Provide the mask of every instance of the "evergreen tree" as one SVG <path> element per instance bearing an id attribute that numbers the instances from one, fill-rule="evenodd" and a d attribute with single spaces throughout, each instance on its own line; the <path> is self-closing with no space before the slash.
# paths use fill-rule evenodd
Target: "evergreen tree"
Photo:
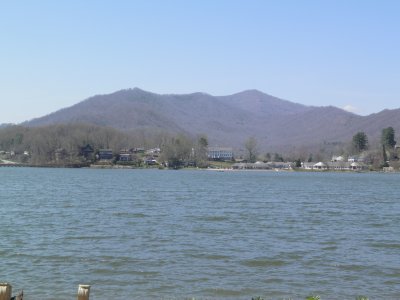
<path id="1" fill-rule="evenodd" d="M 394 127 L 383 128 L 382 133 L 381 140 L 382 144 L 390 148 L 394 148 L 395 144 L 396 146 L 395 136 L 395 132 L 393 128 Z"/>
<path id="2" fill-rule="evenodd" d="M 295 161 L 295 166 L 296 168 L 300 168 L 301 166 L 301 159 L 300 158 Z"/>
<path id="3" fill-rule="evenodd" d="M 361 152 L 368 149 L 368 140 L 367 135 L 363 132 L 358 132 L 358 133 L 354 135 L 352 141 L 354 149 L 358 152 Z"/>

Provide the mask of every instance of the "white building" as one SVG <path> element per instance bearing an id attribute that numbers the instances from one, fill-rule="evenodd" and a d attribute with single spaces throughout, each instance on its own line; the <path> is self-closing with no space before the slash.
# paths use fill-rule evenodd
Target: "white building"
<path id="1" fill-rule="evenodd" d="M 208 157 L 209 159 L 220 160 L 232 160 L 233 158 L 233 150 L 232 148 L 222 147 L 209 147 L 208 150 Z"/>

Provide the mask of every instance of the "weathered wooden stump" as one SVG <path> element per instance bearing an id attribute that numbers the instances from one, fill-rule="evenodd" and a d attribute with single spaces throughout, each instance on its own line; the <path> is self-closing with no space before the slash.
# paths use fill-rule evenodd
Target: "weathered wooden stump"
<path id="1" fill-rule="evenodd" d="M 23 291 L 21 291 L 18 295 L 11 297 L 12 295 L 12 286 L 8 283 L 0 283 L 0 300 L 23 300 Z"/>
<path id="2" fill-rule="evenodd" d="M 0 300 L 10 300 L 12 292 L 12 286 L 10 284 L 6 283 L 0 283 Z"/>
<path id="3" fill-rule="evenodd" d="M 9 300 L 11 299 L 12 291 L 12 286 L 8 283 L 0 283 L 0 300 Z"/>
<path id="4" fill-rule="evenodd" d="M 89 300 L 90 289 L 90 285 L 79 285 L 78 288 L 78 295 L 77 300 Z M 0 300 L 2 300 L 1 298 Z"/>

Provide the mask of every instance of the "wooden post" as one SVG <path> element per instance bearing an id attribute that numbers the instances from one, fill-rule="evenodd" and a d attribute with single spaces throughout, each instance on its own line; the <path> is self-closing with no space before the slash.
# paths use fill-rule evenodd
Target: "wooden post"
<path id="1" fill-rule="evenodd" d="M 9 300 L 11 299 L 12 291 L 12 286 L 10 284 L 6 283 L 0 283 L 0 300 Z"/>
<path id="2" fill-rule="evenodd" d="M 78 287 L 78 295 L 77 299 L 80 300 L 89 300 L 90 289 L 90 285 L 81 285 L 81 283 Z M 2 300 L 1 298 L 0 300 Z"/>

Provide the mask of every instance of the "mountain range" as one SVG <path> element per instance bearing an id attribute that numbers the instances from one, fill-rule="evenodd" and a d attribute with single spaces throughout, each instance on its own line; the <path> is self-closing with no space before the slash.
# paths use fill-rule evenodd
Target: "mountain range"
<path id="1" fill-rule="evenodd" d="M 204 134 L 208 136 L 210 145 L 240 148 L 249 137 L 253 136 L 257 139 L 259 147 L 273 151 L 280 151 L 291 148 L 308 147 L 324 144 L 345 143 L 351 141 L 352 136 L 359 131 L 364 131 L 368 136 L 370 141 L 377 140 L 383 128 L 392 126 L 396 132 L 400 132 L 400 109 L 386 110 L 366 116 L 360 116 L 332 106 L 324 107 L 307 106 L 274 97 L 256 90 L 248 90 L 228 96 L 214 96 L 204 93 L 178 94 L 158 94 L 135 88 L 118 91 L 105 95 L 99 95 L 89 98 L 70 107 L 62 109 L 48 115 L 25 122 L 20 125 L 27 126 L 39 126 L 64 123 L 87 123 L 112 127 L 123 130 L 139 129 L 150 130 L 163 130 L 173 133 L 185 133 L 191 135 Z"/>

